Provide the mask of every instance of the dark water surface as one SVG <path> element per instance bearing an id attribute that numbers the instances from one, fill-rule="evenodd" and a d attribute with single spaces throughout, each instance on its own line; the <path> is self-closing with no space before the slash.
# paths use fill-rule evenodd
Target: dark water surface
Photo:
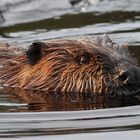
<path id="1" fill-rule="evenodd" d="M 115 139 L 140 140 L 140 104 L 139 99 L 130 97 L 128 98 L 118 98 L 117 101 L 113 100 L 111 102 L 105 101 L 99 96 L 98 101 L 94 100 L 84 100 L 86 99 L 79 100 L 58 97 L 54 99 L 54 96 L 48 97 L 41 93 L 30 93 L 27 91 L 9 91 L 11 90 L 4 91 L 0 88 L 0 138 L 13 139 L 48 139 L 52 140 L 59 139 L 63 140 L 64 139 L 101 139 L 99 140 Z M 140 67 L 140 0 L 83 0 L 72 7 L 68 0 L 0 0 L 0 41 L 12 42 L 13 43 L 17 42 L 23 44 L 29 44 L 34 41 L 39 40 L 44 40 L 53 38 L 84 35 L 94 35 L 107 33 L 111 39 L 121 44 L 127 43 L 131 52 L 138 59 L 138 63 Z"/>

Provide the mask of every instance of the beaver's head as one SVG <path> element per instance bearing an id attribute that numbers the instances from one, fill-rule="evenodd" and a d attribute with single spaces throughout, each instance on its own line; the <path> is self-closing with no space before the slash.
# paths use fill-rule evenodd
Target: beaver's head
<path id="1" fill-rule="evenodd" d="M 18 56 L 10 61 L 1 71 L 2 84 L 7 86 L 14 87 L 21 87 L 21 88 L 38 90 L 59 92 L 66 93 L 92 93 L 107 94 L 111 93 L 124 94 L 131 94 L 139 92 L 140 88 L 139 89 L 140 81 L 139 82 L 140 74 L 140 69 L 136 66 L 136 62 L 130 55 L 126 46 L 120 46 L 113 42 L 106 36 L 101 37 L 90 37 L 67 39 L 60 39 L 49 41 L 43 43 L 39 42 L 33 43 L 25 54 Z"/>

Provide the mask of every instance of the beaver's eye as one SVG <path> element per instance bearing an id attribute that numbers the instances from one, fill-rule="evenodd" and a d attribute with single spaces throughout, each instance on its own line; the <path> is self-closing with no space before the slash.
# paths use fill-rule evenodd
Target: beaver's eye
<path id="1" fill-rule="evenodd" d="M 88 64 L 90 60 L 90 56 L 86 54 L 87 55 L 84 55 L 80 56 L 79 63 L 80 64 Z"/>

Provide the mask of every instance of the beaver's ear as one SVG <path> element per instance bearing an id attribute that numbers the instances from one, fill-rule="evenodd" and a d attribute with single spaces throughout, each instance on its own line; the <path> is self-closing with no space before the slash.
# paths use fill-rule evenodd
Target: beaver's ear
<path id="1" fill-rule="evenodd" d="M 48 48 L 48 47 L 45 43 L 41 42 L 33 42 L 35 43 L 31 43 L 33 44 L 29 46 L 29 48 L 26 53 L 28 60 L 29 64 L 31 65 L 35 65 L 38 61 L 39 60 L 43 57 L 43 50 L 44 48 Z"/>

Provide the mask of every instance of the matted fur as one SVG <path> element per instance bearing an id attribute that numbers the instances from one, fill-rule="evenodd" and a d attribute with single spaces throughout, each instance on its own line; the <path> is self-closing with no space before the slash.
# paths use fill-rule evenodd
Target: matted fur
<path id="1" fill-rule="evenodd" d="M 24 88 L 25 89 L 29 89 L 45 91 L 51 91 L 69 93 L 67 92 L 78 93 L 98 93 L 102 94 L 112 92 L 113 88 L 117 85 L 115 80 L 114 80 L 117 75 L 123 71 L 127 70 L 132 65 L 136 65 L 135 59 L 132 58 L 128 51 L 127 47 L 123 46 L 120 46 L 113 42 L 106 36 L 102 37 L 99 36 L 95 37 L 87 37 L 79 38 L 63 39 L 59 39 L 43 42 L 47 45 L 42 47 L 42 56 L 40 60 L 34 65 L 30 65 L 25 51 L 21 54 L 17 55 L 13 58 L 7 60 L 3 65 L 0 70 L 0 75 L 1 85 L 3 86 Z M 81 63 L 82 59 L 84 59 L 85 63 Z"/>

